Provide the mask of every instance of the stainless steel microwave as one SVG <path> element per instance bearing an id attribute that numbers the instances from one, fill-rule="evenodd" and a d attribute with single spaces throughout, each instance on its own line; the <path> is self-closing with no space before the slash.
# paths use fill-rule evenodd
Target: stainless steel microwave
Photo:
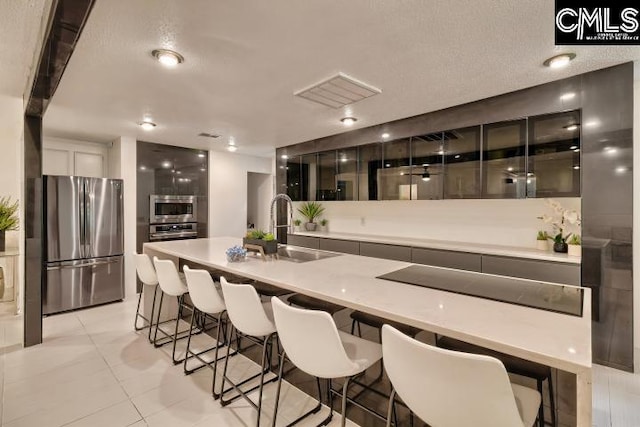
<path id="1" fill-rule="evenodd" d="M 197 196 L 193 195 L 150 195 L 150 224 L 170 223 L 197 222 Z"/>

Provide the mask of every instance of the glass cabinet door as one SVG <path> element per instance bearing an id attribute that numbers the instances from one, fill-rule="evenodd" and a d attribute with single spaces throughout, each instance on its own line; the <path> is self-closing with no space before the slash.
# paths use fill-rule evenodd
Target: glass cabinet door
<path id="1" fill-rule="evenodd" d="M 286 169 L 286 194 L 294 201 L 302 201 L 307 200 L 302 196 L 303 181 L 304 183 L 303 174 L 303 169 L 301 163 L 301 156 L 294 156 L 296 157 L 289 158 L 284 165 L 280 166 Z"/>
<path id="2" fill-rule="evenodd" d="M 526 194 L 526 182 L 527 178 L 525 166 L 526 120 L 495 123 L 483 126 L 483 138 L 484 142 L 483 153 L 483 198 L 524 198 Z"/>
<path id="3" fill-rule="evenodd" d="M 337 163 L 336 186 L 336 192 L 337 200 L 357 200 L 358 189 L 357 188 L 358 183 L 357 174 L 357 149 L 355 148 L 337 150 Z"/>
<path id="4" fill-rule="evenodd" d="M 480 172 L 481 168 L 480 137 L 480 126 L 472 127 L 448 131 L 443 133 L 445 151 L 444 162 L 444 198 L 449 199 L 481 198 Z"/>
<path id="5" fill-rule="evenodd" d="M 318 153 L 317 182 L 317 187 L 316 200 L 323 201 L 330 201 L 337 200 L 336 175 L 336 151 L 330 151 Z"/>
<path id="6" fill-rule="evenodd" d="M 380 200 L 410 200 L 411 196 L 411 174 L 410 151 L 410 138 L 405 138 L 383 143 L 383 168 L 378 171 L 378 181 L 379 193 L 378 195 Z"/>
<path id="7" fill-rule="evenodd" d="M 301 164 L 302 176 L 303 176 L 301 192 L 303 201 L 314 201 L 316 196 L 317 181 L 318 157 L 317 153 L 309 154 L 301 156 Z"/>
<path id="8" fill-rule="evenodd" d="M 527 197 L 580 197 L 580 111 L 575 111 L 531 117 L 529 119 L 528 167 L 527 190 Z"/>
<path id="9" fill-rule="evenodd" d="M 379 172 L 382 168 L 382 143 L 374 143 L 365 145 L 358 146 L 358 200 L 378 200 L 378 176 Z"/>
<path id="10" fill-rule="evenodd" d="M 445 153 L 443 132 L 438 132 L 419 136 L 415 136 L 411 138 L 411 146 L 412 158 L 410 171 L 411 179 L 411 200 L 431 200 L 443 198 L 443 160 Z"/>

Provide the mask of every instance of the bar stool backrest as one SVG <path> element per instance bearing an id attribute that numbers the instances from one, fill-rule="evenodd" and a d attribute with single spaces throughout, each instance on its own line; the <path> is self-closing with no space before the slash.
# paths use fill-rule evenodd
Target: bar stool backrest
<path id="1" fill-rule="evenodd" d="M 190 269 L 188 266 L 184 266 L 183 272 L 184 272 L 190 298 L 195 307 L 200 311 L 209 314 L 214 314 L 219 313 L 225 310 L 225 304 L 219 292 L 216 288 L 213 280 L 207 270 Z"/>
<path id="2" fill-rule="evenodd" d="M 288 357 L 297 367 L 311 375 L 322 378 L 338 378 L 352 375 L 360 370 L 357 362 L 348 357 L 333 318 L 326 312 L 318 310 L 307 310 L 289 306 L 276 297 L 272 297 L 273 314 L 279 338 Z"/>
<path id="3" fill-rule="evenodd" d="M 178 297 L 188 292 L 187 288 L 179 276 L 178 271 L 172 260 L 161 260 L 154 256 L 153 260 L 160 287 L 165 294 Z"/>
<path id="4" fill-rule="evenodd" d="M 524 427 L 522 422 L 506 370 L 500 361 L 492 357 L 458 352 L 437 348 L 408 337 L 389 325 L 383 325 L 382 332 L 383 360 L 385 369 L 396 392 L 413 412 L 429 425 L 447 427 L 459 426 Z"/>
<path id="5" fill-rule="evenodd" d="M 267 317 L 262 303 L 254 287 L 247 284 L 229 284 L 222 275 L 220 279 L 228 316 L 235 327 L 244 334 L 259 337 L 263 337 L 274 333 L 276 329 L 272 321 Z"/>
<path id="6" fill-rule="evenodd" d="M 151 260 L 148 255 L 142 254 L 134 253 L 134 256 L 137 274 L 138 277 L 143 284 L 151 286 L 155 286 L 158 285 L 158 280 L 155 269 Z"/>

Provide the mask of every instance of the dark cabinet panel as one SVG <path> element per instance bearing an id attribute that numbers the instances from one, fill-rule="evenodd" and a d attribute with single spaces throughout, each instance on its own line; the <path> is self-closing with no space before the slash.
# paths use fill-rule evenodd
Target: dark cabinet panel
<path id="1" fill-rule="evenodd" d="M 287 234 L 287 244 L 297 246 L 305 247 L 313 249 L 319 249 L 319 238 L 315 237 L 297 235 L 293 234 Z"/>
<path id="2" fill-rule="evenodd" d="M 481 270 L 481 255 L 479 254 L 460 252 L 441 250 L 422 248 L 412 248 L 411 255 L 411 262 L 416 263 L 443 267 L 480 272 Z"/>
<path id="3" fill-rule="evenodd" d="M 407 246 L 390 245 L 386 244 L 364 242 L 360 242 L 360 255 L 379 258 L 402 261 L 411 262 L 411 248 Z"/>
<path id="4" fill-rule="evenodd" d="M 318 153 L 317 182 L 317 187 L 316 200 L 321 201 L 332 201 L 337 200 L 336 175 L 336 151 L 330 151 Z"/>
<path id="5" fill-rule="evenodd" d="M 440 132 L 419 136 L 415 136 L 411 138 L 411 150 L 412 156 L 411 165 L 411 200 L 431 200 L 443 198 L 443 160 L 445 152 L 444 149 L 444 132 Z"/>
<path id="6" fill-rule="evenodd" d="M 320 238 L 319 245 L 319 249 L 324 250 L 337 252 L 358 255 L 360 254 L 360 243 L 356 241 L 343 240 L 323 238 Z"/>
<path id="7" fill-rule="evenodd" d="M 358 174 L 357 165 L 358 157 L 356 148 L 337 150 L 336 196 L 337 200 L 358 200 Z"/>
<path id="8" fill-rule="evenodd" d="M 317 181 L 318 159 L 318 155 L 314 153 L 301 156 L 301 170 L 303 171 L 302 178 L 302 201 L 312 201 L 316 200 Z"/>
<path id="9" fill-rule="evenodd" d="M 550 261 L 543 261 L 487 255 L 482 255 L 482 272 L 485 273 L 524 278 L 578 286 L 581 284 L 581 271 L 580 264 L 568 264 Z"/>
<path id="10" fill-rule="evenodd" d="M 358 177 L 358 200 L 378 200 L 378 176 L 379 172 L 382 168 L 382 143 L 374 143 L 358 147 L 358 160 L 359 164 Z"/>
<path id="11" fill-rule="evenodd" d="M 411 188 L 410 139 L 408 138 L 383 143 L 383 169 L 378 171 L 378 179 L 379 199 L 384 200 L 410 200 Z"/>
<path id="12" fill-rule="evenodd" d="M 526 131 L 526 120 L 518 120 L 517 121 L 503 122 L 486 125 L 483 128 L 483 198 L 524 198 L 526 194 L 526 187 L 527 175 L 525 161 Z"/>
<path id="13" fill-rule="evenodd" d="M 444 162 L 444 199 L 452 199 L 481 198 L 481 181 L 480 177 L 481 161 L 480 126 L 475 126 L 467 128 L 452 130 L 444 133 L 444 147 L 445 151 Z"/>
<path id="14" fill-rule="evenodd" d="M 307 195 L 303 190 L 303 182 L 308 181 L 308 167 L 303 167 L 301 160 L 301 156 L 296 156 L 288 159 L 287 158 L 286 165 L 281 165 L 286 171 L 286 175 L 287 189 L 286 194 L 294 201 L 301 201 L 306 200 Z"/>

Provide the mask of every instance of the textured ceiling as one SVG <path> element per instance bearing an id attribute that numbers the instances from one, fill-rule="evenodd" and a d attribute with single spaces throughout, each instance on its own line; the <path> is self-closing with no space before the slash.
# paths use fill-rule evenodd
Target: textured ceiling
<path id="1" fill-rule="evenodd" d="M 50 8 L 51 0 L 0 0 L 0 59 L 0 95 L 4 95 L 16 97 L 22 97 L 28 83 L 33 74 L 32 66 L 36 49 L 39 49 L 42 42 L 42 31 L 44 11 Z"/>
<path id="2" fill-rule="evenodd" d="M 460 104 L 640 58 L 640 47 L 575 47 L 568 49 L 554 47 L 554 0 L 461 0 L 439 1 L 409 0 L 384 1 L 374 0 L 241 0 L 235 1 L 185 0 L 98 0 L 45 118 L 46 135 L 101 141 L 108 141 L 122 135 L 160 143 L 222 150 L 229 136 L 234 136 L 242 154 L 271 155 L 274 148 L 345 131 L 339 121 L 346 109 L 332 109 L 293 96 L 294 92 L 340 71 L 381 89 L 382 94 L 351 105 L 352 114 L 359 119 L 354 129 Z M 155 48 L 171 48 L 183 54 L 186 61 L 175 69 L 162 68 L 149 54 Z M 554 70 L 542 66 L 542 61 L 562 51 L 575 51 L 578 57 L 564 70 Z M 151 132 L 143 132 L 136 124 L 147 114 L 159 125 Z M 217 141 L 196 136 L 202 131 L 223 135 Z"/>

